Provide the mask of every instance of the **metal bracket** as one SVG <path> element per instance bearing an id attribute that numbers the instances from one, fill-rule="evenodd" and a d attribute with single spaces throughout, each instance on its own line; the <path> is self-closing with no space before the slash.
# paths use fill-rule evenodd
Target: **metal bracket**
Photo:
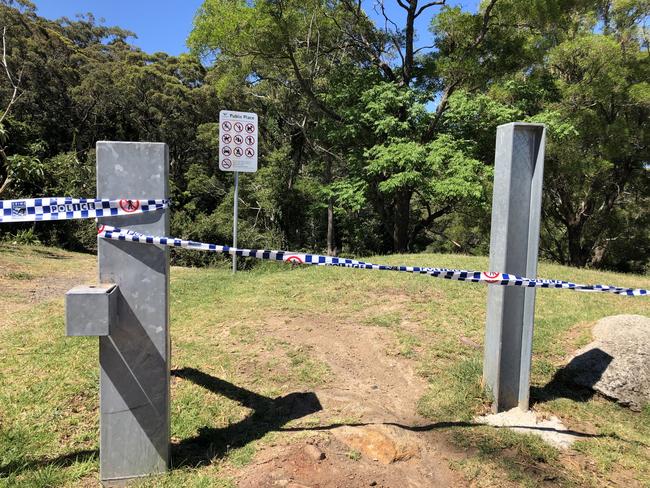
<path id="1" fill-rule="evenodd" d="M 114 284 L 98 284 L 96 285 L 80 285 L 69 290 L 65 296 L 65 319 L 67 336 L 108 336 L 117 319 L 117 303 L 118 287 Z"/>

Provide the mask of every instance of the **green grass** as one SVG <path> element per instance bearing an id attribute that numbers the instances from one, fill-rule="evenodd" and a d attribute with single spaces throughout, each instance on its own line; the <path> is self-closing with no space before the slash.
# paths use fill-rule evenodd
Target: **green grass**
<path id="1" fill-rule="evenodd" d="M 435 422 L 458 422 L 447 429 L 449 440 L 467 452 L 463 459 L 451 465 L 477 486 L 488 486 L 505 479 L 525 487 L 546 482 L 570 486 L 606 485 L 622 479 L 628 484 L 650 484 L 650 406 L 637 414 L 596 396 L 579 401 L 547 387 L 569 353 L 589 341 L 589 329 L 600 317 L 623 313 L 650 314 L 648 298 L 631 298 L 540 289 L 537 296 L 532 385 L 536 411 L 560 416 L 571 429 L 592 431 L 600 436 L 579 441 L 573 456 L 581 462 L 566 462 L 566 456 L 536 439 L 500 429 L 462 425 L 484 409 L 488 400 L 480 385 L 482 352 L 460 342 L 461 335 L 482 345 L 487 287 L 398 273 L 315 267 L 294 268 L 272 264 L 231 275 L 228 269 L 172 269 L 171 295 L 172 368 L 180 373 L 172 378 L 172 439 L 174 446 L 174 468 L 168 475 L 140 481 L 141 486 L 235 487 L 233 473 L 250 463 L 260 445 L 301 434 L 278 433 L 270 401 L 297 391 L 307 391 L 337 380 L 331 370 L 310 348 L 258 333 L 269 323 L 281 324 L 302 317 L 385 328 L 393 341 L 385 351 L 411 360 L 430 387 L 418 403 L 418 411 Z M 47 277 L 94 275 L 94 257 L 39 247 L 0 246 L 0 284 L 12 291 L 3 297 L 0 322 L 0 486 L 80 486 L 98 478 L 97 341 L 92 338 L 65 338 L 62 291 L 32 304 L 25 289 Z M 650 288 L 648 277 L 578 270 L 541 262 L 539 276 L 589 283 L 605 283 Z M 429 254 L 369 258 L 374 262 L 486 270 L 487 258 Z M 233 385 L 229 396 L 208 390 L 190 379 L 195 370 Z M 246 391 L 260 395 L 255 408 L 247 408 L 241 400 Z M 314 426 L 318 421 L 309 417 L 291 421 L 291 425 Z M 191 441 L 202 435 L 211 441 L 198 449 Z"/>
<path id="2" fill-rule="evenodd" d="M 346 453 L 346 454 L 349 459 L 354 461 L 358 461 L 361 460 L 362 456 L 361 452 L 360 452 L 356 450 L 351 450 Z"/>

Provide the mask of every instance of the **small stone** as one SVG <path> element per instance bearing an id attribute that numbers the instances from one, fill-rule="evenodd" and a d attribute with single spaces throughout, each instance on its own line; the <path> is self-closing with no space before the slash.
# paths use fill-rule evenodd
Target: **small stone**
<path id="1" fill-rule="evenodd" d="M 325 453 L 316 446 L 312 444 L 307 444 L 304 448 L 304 452 L 314 461 L 320 461 L 325 459 L 326 457 Z"/>
<path id="2" fill-rule="evenodd" d="M 369 485 L 370 486 L 376 486 L 377 484 L 377 482 L 376 481 L 372 481 Z"/>

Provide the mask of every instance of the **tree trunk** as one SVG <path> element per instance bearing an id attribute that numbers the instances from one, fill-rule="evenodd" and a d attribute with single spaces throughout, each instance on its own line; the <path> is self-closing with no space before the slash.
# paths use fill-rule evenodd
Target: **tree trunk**
<path id="1" fill-rule="evenodd" d="M 409 226 L 411 191 L 404 190 L 399 192 L 398 192 L 394 199 L 394 210 L 393 233 L 393 250 L 396 252 L 404 252 L 408 250 Z"/>
<path id="2" fill-rule="evenodd" d="M 583 225 L 577 224 L 569 224 L 567 227 L 567 232 L 569 256 L 569 264 L 578 267 L 584 267 L 589 260 L 590 254 L 582 244 L 582 235 Z"/>
<path id="3" fill-rule="evenodd" d="M 337 256 L 338 253 L 335 224 L 334 219 L 334 199 L 331 195 L 328 197 L 327 218 L 327 254 L 331 256 Z M 327 185 L 331 185 L 333 179 L 332 168 L 332 159 L 326 156 L 325 173 L 325 182 Z"/>
<path id="4" fill-rule="evenodd" d="M 327 215 L 327 254 L 330 256 L 338 256 L 338 248 L 336 242 L 336 233 L 334 221 L 334 211 L 333 198 L 330 197 L 328 202 Z"/>

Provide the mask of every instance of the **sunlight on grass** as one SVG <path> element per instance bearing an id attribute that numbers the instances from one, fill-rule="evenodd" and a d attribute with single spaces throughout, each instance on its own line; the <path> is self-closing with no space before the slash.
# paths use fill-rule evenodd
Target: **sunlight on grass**
<path id="1" fill-rule="evenodd" d="M 226 268 L 172 269 L 171 297 L 172 370 L 192 369 L 223 382 L 232 391 L 226 396 L 182 377 L 172 376 L 172 434 L 175 469 L 167 475 L 142 481 L 142 486 L 201 486 L 234 487 L 232 470 L 250 463 L 260 445 L 279 438 L 290 439 L 290 434 L 251 430 L 246 420 L 255 414 L 272 424 L 273 418 L 263 410 L 256 412 L 244 404 L 266 405 L 290 393 L 337 383 L 331 368 L 308 347 L 292 344 L 290 334 L 280 339 L 261 332 L 272 326 L 282 328 L 293 320 L 317 317 L 323 321 L 380 328 L 389 338 L 385 353 L 408 359 L 428 383 L 428 392 L 418 401 L 418 412 L 435 422 L 466 422 L 485 409 L 488 400 L 481 388 L 483 330 L 487 287 L 398 273 L 269 264 L 233 275 Z M 0 323 L 0 486 L 82 486 L 97 478 L 98 414 L 97 342 L 92 338 L 64 338 L 63 295 L 55 295 L 25 308 L 25 292 L 17 288 L 15 297 L 5 303 L 10 309 Z M 559 415 L 570 428 L 586 429 L 602 436 L 579 441 L 574 451 L 587 460 L 580 465 L 562 462 L 562 455 L 535 438 L 488 427 L 448 427 L 450 440 L 467 451 L 467 458 L 451 465 L 479 487 L 504 478 L 526 487 L 545 479 L 557 484 L 603 484 L 613 472 L 630 471 L 639 483 L 650 483 L 650 406 L 637 414 L 596 396 L 582 401 L 556 396 L 545 388 L 572 351 L 590 341 L 590 327 L 603 316 L 625 313 L 649 315 L 648 300 L 541 289 L 537 295 L 532 387 L 547 394 L 533 406 L 539 413 Z M 13 247 L 9 253 L 0 246 L 0 258 L 9 270 L 0 279 L 18 286 L 29 287 L 46 275 L 85 273 L 94 268 L 94 257 L 34 247 Z M 578 270 L 541 262 L 539 275 L 582 282 L 601 282 L 648 288 L 648 277 Z M 484 269 L 488 259 L 479 257 L 426 254 L 368 258 L 374 262 Z M 299 425 L 318 426 L 320 419 L 306 416 Z M 472 349 L 461 338 L 479 345 Z M 205 439 L 205 444 L 194 444 L 192 439 Z"/>

